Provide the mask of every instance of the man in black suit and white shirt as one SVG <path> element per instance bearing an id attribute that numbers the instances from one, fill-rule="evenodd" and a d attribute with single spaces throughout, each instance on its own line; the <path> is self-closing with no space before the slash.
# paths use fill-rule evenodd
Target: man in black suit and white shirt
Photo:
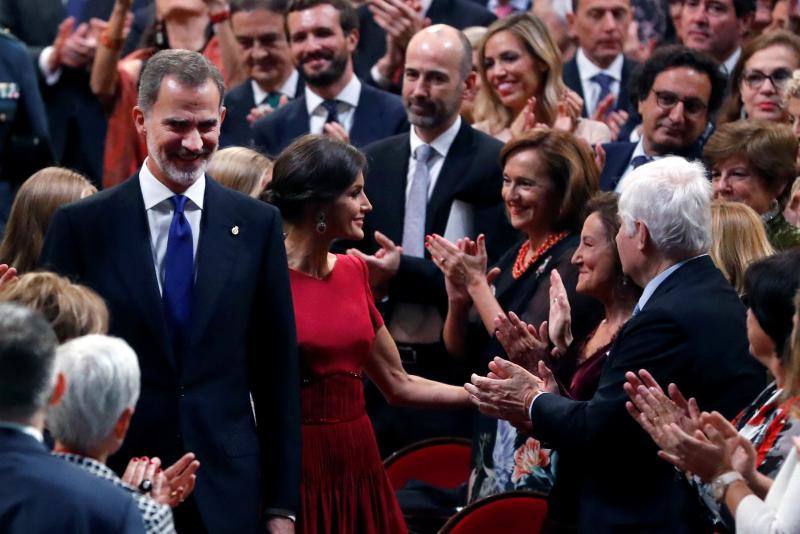
<path id="1" fill-rule="evenodd" d="M 365 220 L 365 240 L 358 248 L 366 252 L 381 251 L 375 256 L 353 251 L 367 261 L 376 293 L 388 293 L 385 311 L 387 324 L 408 364 L 418 373 L 429 378 L 459 383 L 464 372 L 448 357 L 440 340 L 447 303 L 443 277 L 424 250 L 425 234 L 436 233 L 455 239 L 484 232 L 495 250 L 508 246 L 512 234 L 500 207 L 501 174 L 498 158 L 502 143 L 475 130 L 460 118 L 459 113 L 463 90 L 475 83 L 475 75 L 471 70 L 471 49 L 465 35 L 450 26 L 438 25 L 423 29 L 409 43 L 403 82 L 403 103 L 412 127 L 411 131 L 370 145 L 365 150 L 368 160 L 365 188 L 374 208 Z M 381 446 L 391 449 L 414 440 L 441 434 L 446 429 L 464 432 L 465 420 L 416 412 L 403 418 L 397 417 L 398 409 L 376 409 L 371 411 Z"/>
<path id="2" fill-rule="evenodd" d="M 666 462 L 658 458 L 654 444 L 626 411 L 625 372 L 648 369 L 660 384 L 675 383 L 689 397 L 730 419 L 754 399 L 763 385 L 763 371 L 748 352 L 745 309 L 739 297 L 708 256 L 711 239 L 710 185 L 702 164 L 677 157 L 670 157 L 644 165 L 633 172 L 623 185 L 618 207 L 622 225 L 615 239 L 624 272 L 644 290 L 626 326 L 620 331 L 603 367 L 597 391 L 590 401 L 576 401 L 542 390 L 542 381 L 522 368 L 497 357 L 490 365 L 493 378 L 474 376 L 467 388 L 481 412 L 528 426 L 533 436 L 559 451 L 561 461 L 573 463 L 573 471 L 581 474 L 580 532 L 632 532 L 675 533 L 694 532 L 699 518 L 693 515 L 694 498 L 684 479 Z"/>
<path id="3" fill-rule="evenodd" d="M 249 77 L 245 82 L 228 91 L 225 98 L 226 119 L 221 126 L 220 147 L 232 146 L 250 146 L 252 142 L 251 133 L 251 124 L 285 103 L 302 95 L 304 86 L 293 64 L 284 28 L 286 0 L 236 0 L 231 3 L 231 24 L 234 35 L 242 50 L 244 63 L 249 72 Z"/>
<path id="4" fill-rule="evenodd" d="M 299 374 L 293 312 L 280 216 L 275 208 L 225 188 L 204 174 L 207 163 L 216 148 L 222 119 L 224 86 L 220 72 L 199 53 L 182 50 L 164 50 L 149 59 L 140 76 L 138 104 L 133 111 L 137 131 L 147 139 L 148 155 L 139 173 L 122 184 L 60 209 L 55 215 L 43 245 L 42 264 L 92 287 L 107 301 L 111 319 L 110 334 L 126 339 L 139 356 L 142 373 L 142 392 L 124 445 L 108 464 L 119 471 L 133 454 L 157 456 L 168 465 L 192 450 L 201 464 L 193 496 L 175 510 L 176 527 L 187 532 L 264 532 L 292 532 L 299 499 Z"/>
<path id="5" fill-rule="evenodd" d="M 359 147 L 404 131 L 408 126 L 400 100 L 394 95 L 389 94 L 362 83 L 354 73 L 352 55 L 359 41 L 358 18 L 349 0 L 290 0 L 286 13 L 286 30 L 294 62 L 306 84 L 304 95 L 253 124 L 254 147 L 274 157 L 298 137 L 310 133 L 331 135 Z"/>

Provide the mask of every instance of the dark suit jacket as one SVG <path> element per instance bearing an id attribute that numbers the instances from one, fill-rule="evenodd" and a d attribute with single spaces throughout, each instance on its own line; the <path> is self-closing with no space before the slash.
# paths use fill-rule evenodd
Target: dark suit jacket
<path id="1" fill-rule="evenodd" d="M 194 494 L 205 523 L 210 532 L 257 532 L 259 506 L 288 510 L 297 510 L 299 479 L 299 382 L 294 320 L 280 217 L 276 209 L 207 180 L 197 255 L 192 322 L 185 352 L 174 354 L 166 328 L 153 260 L 147 219 L 137 175 L 120 185 L 60 209 L 54 217 L 43 246 L 42 264 L 95 289 L 108 303 L 111 318 L 110 333 L 129 342 L 138 355 L 142 372 L 142 392 L 124 446 L 116 456 L 118 469 L 133 455 L 159 456 L 167 466 L 188 450 L 195 453 L 201 465 Z M 248 391 L 252 394 L 258 426 L 254 422 Z"/>
<path id="2" fill-rule="evenodd" d="M 365 80 L 369 83 L 373 83 L 370 71 L 372 67 L 386 52 L 386 36 L 384 30 L 376 24 L 367 6 L 363 5 L 358 10 L 360 32 L 358 45 L 354 59 L 354 70 L 361 80 Z M 434 0 L 425 16 L 430 19 L 432 24 L 446 24 L 461 29 L 472 26 L 489 26 L 497 17 L 484 7 L 469 0 Z"/>
<path id="3" fill-rule="evenodd" d="M 628 111 L 630 106 L 630 98 L 629 83 L 632 71 L 637 67 L 637 63 L 625 57 L 623 63 L 621 74 L 620 88 L 618 97 L 613 109 Z M 566 85 L 585 99 L 582 86 L 581 79 L 576 59 L 574 58 L 564 65 L 563 74 L 563 80 Z M 588 117 L 585 103 L 582 110 L 582 117 Z"/>
<path id="4" fill-rule="evenodd" d="M 426 234 L 435 233 L 444 234 L 452 203 L 456 198 L 476 206 L 475 220 L 476 233 L 482 232 L 487 235 L 487 244 L 494 251 L 504 252 L 517 236 L 503 216 L 500 195 L 502 184 L 502 175 L 498 159 L 502 143 L 472 128 L 464 120 L 448 153 L 427 206 L 426 223 Z M 381 231 L 397 244 L 402 243 L 408 167 L 410 153 L 409 134 L 405 133 L 377 142 L 365 148 L 368 164 L 365 179 L 365 191 L 374 208 L 365 218 L 365 239 L 358 246 L 367 252 L 373 254 L 378 247 L 373 238 L 375 230 Z M 403 256 L 390 293 L 397 300 L 428 303 L 446 307 L 446 297 L 443 278 L 439 269 L 428 259 Z"/>
<path id="5" fill-rule="evenodd" d="M 583 475 L 580 523 L 582 532 L 687 532 L 689 528 L 688 510 L 690 497 L 680 475 L 667 463 L 656 456 L 657 447 L 625 410 L 624 372 L 648 369 L 662 386 L 675 382 L 687 397 L 696 397 L 701 408 L 708 411 L 717 410 L 730 419 L 751 401 L 764 386 L 764 370 L 748 353 L 744 307 L 736 293 L 707 256 L 690 260 L 662 282 L 640 313 L 630 319 L 618 335 L 603 370 L 597 391 L 590 401 L 581 402 L 546 393 L 535 399 L 532 408 L 533 436 L 568 455 L 569 461 L 578 462 Z"/>
<path id="6" fill-rule="evenodd" d="M 408 124 L 402 102 L 397 96 L 371 87 L 362 81 L 361 91 L 358 105 L 354 113 L 353 124 L 350 131 L 350 143 L 359 148 L 371 143 L 399 133 L 408 129 Z M 296 138 L 309 133 L 309 117 L 306 107 L 306 99 L 303 95 L 256 122 L 252 126 L 253 143 L 256 149 L 270 156 L 276 156 Z"/>
<path id="7" fill-rule="evenodd" d="M 34 438 L 14 429 L 0 428 L 0 471 L 2 478 L 0 489 L 0 530 L 7 534 L 18 534 L 68 532 L 72 534 L 90 534 L 121 533 L 140 534 L 145 532 L 142 517 L 133 499 L 119 488 L 51 455 L 44 445 Z"/>
<path id="8" fill-rule="evenodd" d="M 621 141 L 623 142 L 608 143 L 603 145 L 606 155 L 606 161 L 600 177 L 600 189 L 603 191 L 613 191 L 621 179 L 630 163 L 632 156 L 637 144 L 629 141 Z M 702 140 L 699 140 L 687 150 L 676 154 L 690 160 L 700 159 L 702 152 Z"/>
<path id="9" fill-rule="evenodd" d="M 248 147 L 252 145 L 252 138 L 251 127 L 246 118 L 255 104 L 251 81 L 250 79 L 232 89 L 225 94 L 224 104 L 226 108 L 226 116 L 221 126 L 220 143 L 221 148 L 229 146 L 241 146 Z M 305 86 L 302 77 L 298 77 L 298 81 L 294 99 L 303 96 Z"/>

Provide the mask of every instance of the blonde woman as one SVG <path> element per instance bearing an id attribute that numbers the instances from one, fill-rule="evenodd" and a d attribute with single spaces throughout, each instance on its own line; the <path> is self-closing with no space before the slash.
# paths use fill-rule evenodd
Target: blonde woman
<path id="1" fill-rule="evenodd" d="M 580 118 L 582 102 L 577 94 L 567 89 L 562 80 L 563 65 L 560 52 L 542 21 L 531 14 L 523 13 L 498 20 L 489 27 L 479 48 L 478 65 L 481 81 L 481 88 L 476 98 L 473 112 L 476 128 L 505 142 L 539 124 L 569 131 L 593 145 L 612 141 L 611 132 L 605 124 Z"/>
<path id="2" fill-rule="evenodd" d="M 744 274 L 747 268 L 752 262 L 776 253 L 769 241 L 762 220 L 752 208 L 740 202 L 732 202 L 717 200 L 712 203 L 712 246 L 709 252 L 712 260 L 726 278 L 734 287 L 739 295 L 744 294 Z"/>
<path id="3" fill-rule="evenodd" d="M 254 198 L 258 198 L 271 179 L 272 173 L 272 162 L 265 156 L 251 149 L 243 147 L 229 147 L 216 152 L 209 163 L 207 173 L 224 186 L 241 192 Z"/>

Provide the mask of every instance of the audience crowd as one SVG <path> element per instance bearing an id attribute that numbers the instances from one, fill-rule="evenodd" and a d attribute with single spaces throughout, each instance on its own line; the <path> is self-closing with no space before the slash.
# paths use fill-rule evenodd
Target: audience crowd
<path id="1" fill-rule="evenodd" d="M 800 533 L 800 0 L 0 0 L 0 501 L 0 533 L 432 532 L 494 498 L 527 493 L 547 503 L 542 525 L 513 524 L 518 531 L 556 533 Z M 470 467 L 457 487 L 416 480 L 393 486 L 382 459 L 431 438 L 467 438 L 471 443 Z"/>

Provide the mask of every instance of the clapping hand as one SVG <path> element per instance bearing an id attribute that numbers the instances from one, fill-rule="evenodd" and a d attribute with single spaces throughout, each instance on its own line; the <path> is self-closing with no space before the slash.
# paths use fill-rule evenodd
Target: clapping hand
<path id="1" fill-rule="evenodd" d="M 381 247 L 372 255 L 368 255 L 355 248 L 348 249 L 347 253 L 360 258 L 366 263 L 369 270 L 370 285 L 376 298 L 382 298 L 388 290 L 388 285 L 399 269 L 402 253 L 402 247 L 397 245 L 390 239 L 380 232 L 376 231 L 374 235 L 377 244 Z"/>
<path id="2" fill-rule="evenodd" d="M 495 336 L 501 344 L 512 362 L 516 363 L 529 370 L 537 369 L 538 363 L 546 355 L 549 344 L 547 329 L 547 321 L 543 322 L 539 329 L 522 321 L 513 311 L 506 314 L 499 314 L 495 319 Z"/>
<path id="3" fill-rule="evenodd" d="M 490 373 L 485 377 L 472 374 L 470 383 L 465 384 L 470 400 L 483 414 L 500 419 L 504 419 L 515 425 L 522 425 L 526 428 L 529 417 L 529 409 L 534 397 L 540 392 L 544 390 L 544 381 L 515 363 L 496 357 L 489 364 Z"/>
<path id="4" fill-rule="evenodd" d="M 485 242 L 485 236 L 481 233 L 475 242 L 467 241 L 462 243 L 461 247 L 436 234 L 426 236 L 425 245 L 429 252 L 433 261 L 453 284 L 464 286 L 468 289 L 477 284 L 486 283 L 488 258 Z M 500 271 L 494 271 L 492 278 Z"/>
<path id="5" fill-rule="evenodd" d="M 550 304 L 549 311 L 548 332 L 550 340 L 554 343 L 553 356 L 557 356 L 564 353 L 572 343 L 573 337 L 571 330 L 571 309 L 566 290 L 560 275 L 556 269 L 553 269 L 550 274 L 550 288 L 549 292 Z"/>
<path id="6" fill-rule="evenodd" d="M 557 114 L 553 124 L 553 128 L 571 133 L 575 131 L 581 115 L 583 106 L 583 100 L 576 92 L 567 89 L 562 94 L 557 105 Z"/>
<path id="7" fill-rule="evenodd" d="M 193 453 L 187 453 L 166 470 L 162 470 L 160 459 L 156 458 L 139 457 L 131 459 L 121 479 L 131 486 L 149 494 L 152 499 L 160 503 L 174 508 L 188 497 L 194 489 L 196 478 L 196 472 L 200 465 Z"/>
<path id="8" fill-rule="evenodd" d="M 251 125 L 260 119 L 270 114 L 277 108 L 273 108 L 268 104 L 262 104 L 252 108 L 246 118 L 247 122 Z M 277 107 L 281 107 L 290 101 L 286 95 L 281 95 Z"/>
<path id="9" fill-rule="evenodd" d="M 4 287 L 10 283 L 17 280 L 17 271 L 14 267 L 10 267 L 8 264 L 0 264 L 0 288 Z"/>

